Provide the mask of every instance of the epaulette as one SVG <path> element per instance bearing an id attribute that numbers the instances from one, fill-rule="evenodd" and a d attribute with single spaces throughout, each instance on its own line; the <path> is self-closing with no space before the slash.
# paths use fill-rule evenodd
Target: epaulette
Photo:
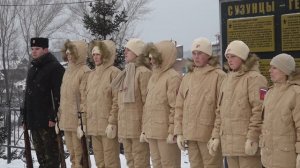
<path id="1" fill-rule="evenodd" d="M 222 69 L 218 68 L 216 68 L 214 72 L 218 74 L 219 75 L 225 75 L 226 74 Z"/>
<path id="2" fill-rule="evenodd" d="M 296 85 L 292 85 L 294 91 L 298 94 L 300 94 L 300 86 L 295 84 Z"/>
<path id="3" fill-rule="evenodd" d="M 167 73 L 171 76 L 180 76 L 181 78 L 181 74 L 178 73 L 175 69 L 171 68 L 172 69 L 167 70 Z"/>

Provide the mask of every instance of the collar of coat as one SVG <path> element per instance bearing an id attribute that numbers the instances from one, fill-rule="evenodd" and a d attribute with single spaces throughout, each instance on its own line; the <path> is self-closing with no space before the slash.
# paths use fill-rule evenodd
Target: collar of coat
<path id="1" fill-rule="evenodd" d="M 236 76 L 241 76 L 250 71 L 255 71 L 260 72 L 259 67 L 259 58 L 254 54 L 250 54 L 247 59 L 242 65 L 239 71 L 237 73 L 236 71 Z M 232 71 L 229 67 L 228 63 L 226 63 L 224 67 L 226 70 L 231 71 Z"/>
<path id="2" fill-rule="evenodd" d="M 45 54 L 38 58 L 32 60 L 31 63 L 33 66 L 40 67 L 50 62 L 53 62 L 58 60 L 49 52 L 50 53 Z"/>
<path id="3" fill-rule="evenodd" d="M 207 65 L 203 67 L 194 67 L 193 72 L 197 73 L 198 72 L 204 74 L 216 69 L 219 69 L 216 67 L 214 67 L 208 64 L 209 65 Z"/>
<path id="4" fill-rule="evenodd" d="M 286 83 L 289 85 L 299 85 L 300 87 L 300 68 L 297 68 L 292 74 L 288 76 L 288 81 Z M 274 88 L 274 84 L 270 86 L 269 89 L 270 89 Z"/>
<path id="5" fill-rule="evenodd" d="M 288 79 L 288 83 L 294 85 L 299 85 L 300 87 L 300 68 L 298 68 L 290 75 L 289 75 Z"/>
<path id="6" fill-rule="evenodd" d="M 209 59 L 208 64 L 211 67 L 213 67 L 213 69 L 221 69 L 221 66 L 220 66 L 218 57 L 211 56 Z M 197 68 L 193 60 L 189 58 L 187 59 L 187 63 L 186 65 L 188 69 L 188 72 L 193 72 L 195 68 L 196 69 Z"/>

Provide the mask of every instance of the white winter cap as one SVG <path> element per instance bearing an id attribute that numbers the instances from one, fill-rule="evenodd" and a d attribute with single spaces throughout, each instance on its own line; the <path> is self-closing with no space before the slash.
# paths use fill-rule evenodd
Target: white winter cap
<path id="1" fill-rule="evenodd" d="M 141 54 L 142 54 L 143 49 L 145 45 L 145 44 L 141 39 L 133 38 L 129 40 L 125 46 L 125 47 L 129 49 L 138 56 Z"/>
<path id="2" fill-rule="evenodd" d="M 227 59 L 227 54 L 232 54 L 240 58 L 245 61 L 248 57 L 250 50 L 248 46 L 242 41 L 238 40 L 235 40 L 233 41 L 228 45 L 226 50 L 225 52 L 225 56 Z"/>
<path id="3" fill-rule="evenodd" d="M 210 41 L 208 39 L 204 38 L 198 38 L 193 41 L 191 51 L 200 51 L 205 53 L 209 55 L 210 56 L 212 56 L 212 45 Z"/>
<path id="4" fill-rule="evenodd" d="M 278 55 L 274 57 L 273 57 L 270 63 L 270 65 L 274 66 L 279 69 L 287 75 L 290 75 L 294 70 L 295 72 L 296 64 L 294 58 L 290 55 L 283 53 Z"/>
<path id="5" fill-rule="evenodd" d="M 101 54 L 100 48 L 98 46 L 94 46 L 92 50 L 92 54 Z"/>

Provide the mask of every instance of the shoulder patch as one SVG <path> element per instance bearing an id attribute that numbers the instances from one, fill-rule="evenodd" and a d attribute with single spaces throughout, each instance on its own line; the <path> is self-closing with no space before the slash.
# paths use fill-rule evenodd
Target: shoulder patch
<path id="1" fill-rule="evenodd" d="M 265 98 L 266 92 L 267 94 L 268 88 L 266 87 L 261 87 L 259 90 L 260 100 L 264 100 Z"/>

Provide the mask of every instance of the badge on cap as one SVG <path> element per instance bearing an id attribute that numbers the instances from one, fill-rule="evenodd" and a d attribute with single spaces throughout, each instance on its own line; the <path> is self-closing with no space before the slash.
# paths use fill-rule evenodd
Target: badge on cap
<path id="1" fill-rule="evenodd" d="M 200 48 L 200 44 L 199 43 L 196 47 L 196 48 Z"/>
<path id="2" fill-rule="evenodd" d="M 35 40 L 33 40 L 32 43 L 35 44 Z"/>
<path id="3" fill-rule="evenodd" d="M 68 48 L 66 51 L 66 55 L 72 54 L 71 53 L 69 49 Z"/>

